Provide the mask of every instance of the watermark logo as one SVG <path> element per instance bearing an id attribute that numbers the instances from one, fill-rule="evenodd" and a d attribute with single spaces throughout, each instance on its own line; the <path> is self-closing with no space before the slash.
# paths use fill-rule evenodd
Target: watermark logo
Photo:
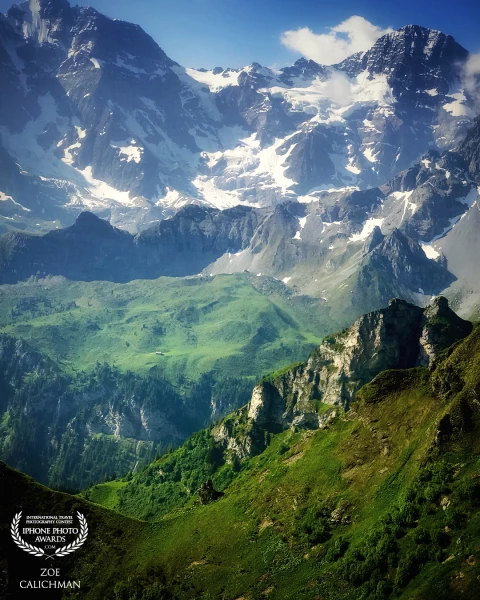
<path id="1" fill-rule="evenodd" d="M 26 516 L 25 525 L 21 526 L 22 512 L 18 512 L 14 517 L 11 526 L 11 535 L 14 542 L 18 547 L 33 556 L 53 559 L 65 556 L 78 550 L 86 541 L 88 534 L 88 527 L 87 522 L 83 514 L 77 511 L 78 526 L 74 526 L 74 520 L 72 516 Z M 72 535 L 76 537 L 71 541 Z"/>

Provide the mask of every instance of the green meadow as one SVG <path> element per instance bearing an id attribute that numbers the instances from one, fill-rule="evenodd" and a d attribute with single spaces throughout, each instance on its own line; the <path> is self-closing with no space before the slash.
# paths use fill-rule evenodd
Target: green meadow
<path id="1" fill-rule="evenodd" d="M 202 373 L 217 371 L 223 376 L 256 376 L 306 357 L 336 325 L 329 317 L 328 310 L 322 301 L 294 295 L 282 284 L 274 280 L 260 281 L 248 274 L 237 274 L 212 277 L 162 278 L 153 281 L 139 280 L 124 284 L 104 282 L 73 282 L 60 277 L 3 286 L 0 291 L 0 331 L 26 340 L 36 349 L 45 353 L 67 370 L 89 371 L 98 363 L 108 363 L 123 371 L 143 373 L 153 370 L 171 381 L 182 377 L 197 379 Z"/>

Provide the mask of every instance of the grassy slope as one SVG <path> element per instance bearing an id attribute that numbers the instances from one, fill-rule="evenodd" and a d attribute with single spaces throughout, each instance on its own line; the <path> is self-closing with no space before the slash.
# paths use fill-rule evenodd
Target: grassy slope
<path id="1" fill-rule="evenodd" d="M 399 598 L 403 600 L 449 600 L 453 598 L 478 598 L 480 588 L 480 416 L 477 402 L 480 386 L 480 327 L 445 355 L 432 373 L 425 369 L 386 371 L 361 390 L 358 401 L 345 417 L 338 417 L 323 431 L 290 430 L 274 436 L 266 452 L 245 462 L 219 501 L 201 507 L 193 490 L 183 505 L 172 508 L 157 522 L 137 521 L 79 498 L 53 492 L 0 465 L 0 526 L 5 530 L 16 510 L 64 514 L 75 509 L 86 513 L 91 533 L 86 547 L 61 563 L 73 577 L 82 579 L 82 594 L 68 596 L 90 599 L 112 598 L 116 600 L 193 599 L 255 600 L 266 597 L 276 600 L 306 599 L 343 600 Z M 113 509 L 119 494 L 129 487 L 140 504 L 146 496 L 155 498 L 163 486 L 162 467 L 176 455 L 181 485 L 189 484 L 188 466 L 196 455 L 198 434 L 186 446 L 156 462 L 149 469 L 149 485 L 141 473 L 129 481 L 118 481 L 93 489 L 90 498 Z M 0 536 L 0 561 L 5 561 L 8 537 Z"/>
<path id="2" fill-rule="evenodd" d="M 475 330 L 431 375 L 426 369 L 385 372 L 362 390 L 359 401 L 345 418 L 337 418 L 326 431 L 288 431 L 277 435 L 264 453 L 249 460 L 221 499 L 207 506 L 200 506 L 194 494 L 186 505 L 170 512 L 157 523 L 161 542 L 154 537 L 146 539 L 141 558 L 162 568 L 181 598 L 269 598 L 285 600 L 307 598 L 323 600 L 397 598 L 420 600 L 479 597 L 480 589 L 480 435 L 480 421 L 475 397 L 480 386 L 480 329 Z M 125 481 L 98 487 L 92 497 L 115 507 L 113 484 L 125 488 Z M 435 444 L 440 421 L 448 413 L 453 435 Z M 153 465 L 158 478 L 141 492 L 154 494 L 161 481 L 162 460 Z M 331 523 L 331 514 L 336 509 L 347 518 L 345 523 Z"/>
<path id="3" fill-rule="evenodd" d="M 147 577 L 145 572 L 146 556 L 144 552 L 146 541 L 155 539 L 156 527 L 133 519 L 129 519 L 85 501 L 78 497 L 53 491 L 37 483 L 29 477 L 7 467 L 4 463 L 0 462 L 0 597 L 6 599 L 20 597 L 17 590 L 9 596 L 6 584 L 8 575 L 7 558 L 14 564 L 21 565 L 23 577 L 28 573 L 38 577 L 39 567 L 45 566 L 43 559 L 31 558 L 11 542 L 9 532 L 10 522 L 17 511 L 22 510 L 26 514 L 74 514 L 78 511 L 85 515 L 89 528 L 88 539 L 80 551 L 66 557 L 57 565 L 66 579 L 81 579 L 81 588 L 80 592 L 64 593 L 70 598 L 88 598 L 93 599 L 114 598 L 113 589 L 117 581 L 127 573 L 134 577 L 138 571 Z M 154 574 L 157 581 L 161 582 L 163 573 L 156 567 Z"/>
<path id="4" fill-rule="evenodd" d="M 278 291 L 262 294 L 255 278 L 245 274 L 238 275 L 183 279 L 162 278 L 152 281 L 137 280 L 127 284 L 73 282 L 59 278 L 2 287 L 0 291 L 0 331 L 28 340 L 34 346 L 60 362 L 67 368 L 89 370 L 99 361 L 114 364 L 120 369 L 141 372 L 154 368 L 173 381 L 181 374 L 192 379 L 215 368 L 224 375 L 247 376 L 257 375 L 306 356 L 326 332 L 335 328 L 320 301 L 314 301 L 316 306 L 305 305 L 304 299 L 289 296 L 277 282 Z M 155 355 L 156 350 L 164 352 L 164 356 Z"/>
<path id="5" fill-rule="evenodd" d="M 429 395 L 424 370 L 401 374 L 390 373 L 377 380 L 377 385 L 348 420 L 339 420 L 324 432 L 286 432 L 276 437 L 266 452 L 252 460 L 222 499 L 205 507 L 194 503 L 156 523 L 139 522 L 100 508 L 79 498 L 53 492 L 0 465 L 1 482 L 11 497 L 1 502 L 2 528 L 6 527 L 15 511 L 33 506 L 37 513 L 66 513 L 78 509 L 86 515 L 90 526 L 89 539 L 84 548 L 61 563 L 70 577 L 82 580 L 81 598 L 164 599 L 263 598 L 296 599 L 388 598 L 381 595 L 362 596 L 363 588 L 350 586 L 341 575 L 342 560 L 333 560 L 340 535 L 351 543 L 345 557 L 356 547 L 361 548 L 378 525 L 380 517 L 399 503 L 405 504 L 405 498 L 419 472 L 425 471 L 424 461 L 438 417 L 449 407 Z M 451 527 L 441 561 L 431 559 L 396 597 L 406 599 L 475 598 L 480 554 L 478 509 L 469 509 L 470 503 L 463 501 L 461 508 L 469 517 L 465 525 Z M 432 455 L 436 465 L 444 460 L 455 465 L 456 477 L 448 482 L 448 498 L 457 503 L 458 491 L 479 472 L 477 431 L 473 431 L 465 438 Z M 401 528 L 401 534 L 397 539 L 400 559 L 412 548 L 422 547 L 413 538 L 421 528 L 433 532 L 443 529 L 450 512 L 429 506 L 419 520 Z M 321 515 L 339 504 L 339 499 L 344 499 L 352 524 L 331 526 L 331 538 L 312 541 L 311 527 L 325 520 Z M 377 402 L 384 383 L 401 389 Z M 386 455 L 381 449 L 385 445 L 379 432 L 388 436 L 390 451 Z M 317 509 L 314 521 L 304 509 Z M 465 447 L 474 442 L 473 452 L 465 452 Z M 141 591 L 134 597 L 137 588 L 149 589 L 153 593 Z M 376 554 L 379 547 L 368 541 Z M 431 480 L 422 487 L 433 486 Z M 3 560 L 6 548 L 1 546 Z"/>

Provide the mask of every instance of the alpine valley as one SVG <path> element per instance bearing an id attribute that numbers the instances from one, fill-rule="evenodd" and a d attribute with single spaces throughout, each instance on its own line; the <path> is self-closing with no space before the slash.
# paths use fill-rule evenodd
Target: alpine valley
<path id="1" fill-rule="evenodd" d="M 61 0 L 27 0 L 0 14 L 0 439 L 0 597 L 19 598 L 12 574 L 20 564 L 40 564 L 12 541 L 9 531 L 14 514 L 85 514 L 90 533 L 83 547 L 62 560 L 62 576 L 81 581 L 81 590 L 53 591 L 51 598 L 135 600 L 429 600 L 472 599 L 480 597 L 480 330 L 477 325 L 480 306 L 480 75 L 472 74 L 470 53 L 447 34 L 411 24 L 380 36 L 371 48 L 328 66 L 303 58 L 281 69 L 253 63 L 243 68 L 191 69 L 174 62 L 140 27 Z"/>

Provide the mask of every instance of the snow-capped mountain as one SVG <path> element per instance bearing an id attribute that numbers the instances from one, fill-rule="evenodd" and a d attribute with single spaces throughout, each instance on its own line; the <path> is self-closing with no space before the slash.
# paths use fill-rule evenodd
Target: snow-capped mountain
<path id="1" fill-rule="evenodd" d="M 322 297 L 330 306 L 335 317 L 358 315 L 379 306 L 395 295 L 424 306 L 434 296 L 441 293 L 448 296 L 457 310 L 470 317 L 480 309 L 479 269 L 476 258 L 480 249 L 479 225 L 480 187 L 480 120 L 478 118 L 456 151 L 428 151 L 419 162 L 395 176 L 388 184 L 364 190 L 320 191 L 310 194 L 309 203 L 291 202 L 278 206 L 268 214 L 257 229 L 249 245 L 240 253 L 223 256 L 203 271 L 212 274 L 248 270 L 256 274 L 273 276 L 307 294 Z"/>
<path id="2" fill-rule="evenodd" d="M 161 276 L 210 275 L 248 271 L 253 275 L 274 278 L 299 293 L 322 298 L 337 323 L 347 323 L 357 316 L 384 305 L 394 296 L 425 306 L 437 294 L 447 295 L 460 313 L 470 316 L 478 309 L 480 292 L 477 255 L 480 251 L 479 224 L 480 163 L 478 159 L 480 144 L 480 121 L 479 117 L 456 151 L 428 151 L 419 162 L 395 176 L 388 184 L 363 190 L 318 191 L 310 195 L 308 203 L 294 200 L 263 208 L 241 206 L 223 211 L 207 206 L 185 206 L 172 216 L 134 236 L 84 212 L 73 226 L 41 236 L 12 232 L 0 237 L 0 283 L 15 283 L 33 276 L 62 275 L 71 279 L 127 281 Z"/>
<path id="3" fill-rule="evenodd" d="M 45 229 L 72 223 L 79 211 L 88 209 L 129 230 L 141 229 L 193 202 L 223 209 L 241 204 L 265 208 L 287 200 L 314 203 L 327 190 L 335 190 L 338 197 L 351 197 L 352 191 L 381 186 L 414 163 L 427 151 L 454 148 L 464 136 L 473 115 L 471 100 L 461 86 L 460 73 L 468 54 L 451 36 L 412 25 L 380 38 L 371 49 L 329 68 L 304 59 L 279 71 L 254 64 L 239 70 L 217 68 L 211 71 L 184 68 L 170 59 L 140 27 L 105 17 L 91 8 L 71 7 L 66 0 L 27 0 L 0 16 L 0 140 L 0 217 L 3 228 Z"/>

